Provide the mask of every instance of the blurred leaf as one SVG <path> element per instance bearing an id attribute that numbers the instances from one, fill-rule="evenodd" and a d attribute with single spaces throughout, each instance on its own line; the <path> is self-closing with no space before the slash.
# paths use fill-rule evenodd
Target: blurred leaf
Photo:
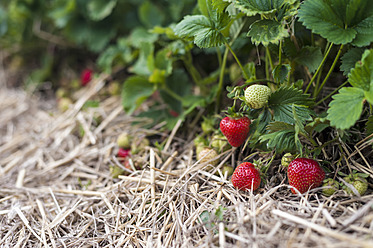
<path id="1" fill-rule="evenodd" d="M 373 31 L 372 27 L 373 23 L 373 6 L 370 0 L 305 0 L 301 6 L 298 13 L 299 20 L 309 29 L 325 38 L 329 41 L 336 44 L 346 44 L 350 43 L 356 46 L 360 47 L 369 45 L 373 40 Z"/>
<path id="2" fill-rule="evenodd" d="M 105 18 L 111 14 L 113 10 L 117 3 L 117 0 L 90 0 L 87 5 L 89 15 L 91 19 L 95 21 L 99 21 Z"/>
<path id="3" fill-rule="evenodd" d="M 104 48 L 115 35 L 117 30 L 109 25 L 109 20 L 105 21 L 97 22 L 86 22 L 86 20 L 82 19 L 76 17 L 75 19 L 69 22 L 64 30 L 65 34 L 73 41 L 78 43 L 80 45 L 84 45 L 88 47 L 91 51 L 98 52 L 103 50 Z"/>
<path id="4" fill-rule="evenodd" d="M 0 37 L 4 35 L 6 33 L 8 29 L 7 18 L 8 18 L 7 15 L 6 11 L 0 6 Z"/>
<path id="5" fill-rule="evenodd" d="M 159 7 L 150 1 L 146 1 L 140 6 L 139 11 L 139 16 L 141 21 L 147 28 L 151 28 L 155 26 L 161 26 L 163 22 L 165 19 L 165 14 L 159 8 Z"/>
<path id="6" fill-rule="evenodd" d="M 335 127 L 341 129 L 347 129 L 354 125 L 359 118 L 361 114 L 363 106 L 364 95 L 364 91 L 362 89 L 354 87 L 344 87 L 339 90 L 338 94 L 334 95 L 332 100 L 329 105 L 327 119 L 330 120 L 330 124 Z"/>
<path id="7" fill-rule="evenodd" d="M 150 33 L 149 31 L 142 27 L 138 27 L 134 29 L 133 29 L 130 35 L 129 40 L 132 46 L 139 48 L 141 47 L 142 43 L 154 43 L 158 38 L 158 34 L 154 33 Z"/>
<path id="8" fill-rule="evenodd" d="M 250 26 L 250 30 L 247 35 L 247 36 L 251 37 L 251 41 L 256 45 L 262 44 L 267 47 L 270 43 L 274 44 L 278 44 L 278 42 L 284 38 L 289 36 L 289 34 L 287 30 L 282 24 L 274 20 L 270 20 L 264 19 L 263 20 L 259 20 L 255 22 Z"/>
<path id="9" fill-rule="evenodd" d="M 54 20 L 55 24 L 58 28 L 62 28 L 65 27 L 68 22 L 73 15 L 76 7 L 76 1 L 74 0 L 61 0 L 57 1 L 54 1 L 52 10 L 48 13 L 48 17 L 52 18 Z"/>
<path id="10" fill-rule="evenodd" d="M 131 62 L 132 62 L 134 56 L 131 49 L 130 48 L 127 44 L 126 39 L 121 38 L 123 39 L 118 39 L 117 45 L 114 45 L 110 46 L 101 53 L 100 54 L 97 60 L 97 62 L 98 66 L 106 72 L 110 73 L 111 70 L 114 65 L 118 64 L 125 65 Z"/>
<path id="11" fill-rule="evenodd" d="M 341 59 L 341 64 L 340 68 L 344 75 L 346 76 L 350 73 L 351 69 L 355 67 L 356 62 L 358 62 L 361 58 L 365 50 L 364 48 L 351 48 L 345 53 Z"/>
<path id="12" fill-rule="evenodd" d="M 154 69 L 154 46 L 152 43 L 142 42 L 140 46 L 140 52 L 138 60 L 136 62 L 132 68 L 130 68 L 130 71 L 138 75 L 140 75 L 147 76 L 151 74 L 153 69 Z"/>
<path id="13" fill-rule="evenodd" d="M 148 82 L 147 78 L 146 77 L 138 76 L 133 76 L 131 77 L 130 77 L 124 82 L 122 90 L 122 104 L 125 111 L 129 114 L 131 114 L 137 107 L 141 105 L 141 103 L 154 93 L 154 85 Z"/>
<path id="14" fill-rule="evenodd" d="M 157 69 L 160 69 L 165 71 L 165 75 L 167 76 L 171 74 L 172 72 L 172 66 L 173 60 L 171 56 L 172 53 L 171 52 L 168 48 L 164 48 L 156 53 L 154 64 Z"/>

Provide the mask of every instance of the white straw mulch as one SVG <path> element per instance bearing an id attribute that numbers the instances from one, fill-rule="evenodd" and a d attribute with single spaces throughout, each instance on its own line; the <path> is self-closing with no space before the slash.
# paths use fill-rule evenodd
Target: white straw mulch
<path id="1" fill-rule="evenodd" d="M 101 76 L 86 89 L 75 104 L 66 113 L 49 113 L 36 107 L 36 100 L 19 91 L 2 88 L 0 94 L 0 247 L 267 247 L 373 247 L 373 197 L 371 192 L 362 197 L 347 196 L 341 191 L 328 198 L 321 195 L 319 188 L 305 195 L 291 195 L 283 170 L 277 173 L 264 187 L 253 194 L 249 192 L 238 192 L 218 169 L 226 162 L 231 161 L 231 150 L 220 155 L 220 164 L 215 168 L 195 160 L 191 142 L 176 137 L 178 124 L 170 134 L 159 131 L 160 125 L 148 130 L 131 124 L 134 119 L 123 112 L 119 97 L 110 97 L 103 101 L 98 108 L 81 109 L 85 102 L 96 95 L 104 85 L 105 76 Z M 116 136 L 125 131 L 138 136 L 152 135 L 165 142 L 163 150 L 150 146 L 139 154 L 132 157 L 131 163 L 140 163 L 144 168 L 114 180 L 110 174 L 109 165 L 120 165 L 115 155 L 117 151 Z M 102 116 L 102 123 L 94 125 L 94 116 Z M 80 125 L 84 130 L 84 137 L 78 136 Z"/>

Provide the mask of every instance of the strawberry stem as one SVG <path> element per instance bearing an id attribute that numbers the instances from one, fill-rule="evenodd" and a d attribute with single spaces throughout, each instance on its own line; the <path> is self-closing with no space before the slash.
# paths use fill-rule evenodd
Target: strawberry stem
<path id="1" fill-rule="evenodd" d="M 322 61 L 316 71 L 311 80 L 308 84 L 306 90 L 303 92 L 307 93 L 314 80 L 316 79 L 316 77 L 321 69 L 325 62 L 327 57 L 329 54 L 334 43 L 330 43 L 329 48 L 328 46 L 327 52 L 326 52 Z"/>

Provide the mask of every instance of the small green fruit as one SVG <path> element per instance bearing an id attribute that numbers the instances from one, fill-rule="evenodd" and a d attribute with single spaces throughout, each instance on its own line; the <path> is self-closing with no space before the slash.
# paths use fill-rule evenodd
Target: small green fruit
<path id="1" fill-rule="evenodd" d="M 69 98 L 64 97 L 64 98 L 59 99 L 58 102 L 58 109 L 62 112 L 64 112 L 68 110 L 71 104 L 73 104 L 72 100 Z"/>
<path id="2" fill-rule="evenodd" d="M 203 118 L 203 123 L 202 121 L 201 126 L 203 133 L 208 134 L 214 131 L 215 129 L 214 127 L 215 123 L 215 119 L 210 117 L 211 118 Z"/>
<path id="3" fill-rule="evenodd" d="M 133 140 L 131 144 L 131 152 L 132 154 L 136 154 L 140 152 L 145 149 L 146 146 L 149 146 L 150 143 L 148 139 L 146 138 L 140 138 L 142 139 Z"/>
<path id="4" fill-rule="evenodd" d="M 115 81 L 114 81 L 110 83 L 107 90 L 108 90 L 108 93 L 113 96 L 118 95 L 120 95 L 121 91 L 121 86 L 119 82 Z"/>
<path id="5" fill-rule="evenodd" d="M 294 157 L 291 153 L 288 153 L 284 154 L 284 155 L 281 160 L 281 165 L 284 167 L 288 167 L 291 162 L 294 158 Z"/>
<path id="6" fill-rule="evenodd" d="M 339 191 L 339 183 L 335 180 L 331 178 L 329 178 L 324 180 L 322 187 L 326 187 L 322 189 L 322 194 L 326 196 L 330 196 L 334 194 L 338 189 Z"/>
<path id="7" fill-rule="evenodd" d="M 211 147 L 220 152 L 223 152 L 229 149 L 230 147 L 228 142 L 225 136 L 223 135 L 214 135 L 212 138 L 211 143 Z"/>
<path id="8" fill-rule="evenodd" d="M 114 178 L 118 178 L 119 175 L 123 175 L 125 171 L 120 167 L 115 165 L 114 166 L 110 166 L 110 173 L 113 179 Z"/>
<path id="9" fill-rule="evenodd" d="M 252 109 L 259 109 L 263 107 L 267 104 L 268 100 L 269 97 L 271 93 L 271 89 L 267 86 L 263 85 L 250 85 L 245 91 L 245 97 L 246 103 L 248 103 Z"/>
<path id="10" fill-rule="evenodd" d="M 352 185 L 360 195 L 361 196 L 365 194 L 367 190 L 368 186 L 368 183 L 366 179 L 364 178 L 368 177 L 368 175 L 364 173 L 358 173 L 355 171 L 353 171 L 352 174 L 349 175 L 344 177 L 343 180 L 347 183 Z M 344 184 L 343 188 L 346 193 L 352 195 L 357 195 L 349 186 L 345 185 Z"/>
<path id="11" fill-rule="evenodd" d="M 121 148 L 127 149 L 131 148 L 131 138 L 129 134 L 125 132 L 123 133 L 122 133 L 118 136 L 117 141 L 117 145 Z"/>
<path id="12" fill-rule="evenodd" d="M 198 153 L 197 154 L 197 159 L 201 164 L 204 163 L 208 163 L 214 166 L 216 166 L 218 163 L 218 158 L 217 160 L 218 155 L 216 151 L 214 149 L 205 147 Z"/>
<path id="13" fill-rule="evenodd" d="M 222 173 L 224 176 L 227 172 L 227 175 L 228 177 L 232 175 L 234 171 L 233 167 L 228 165 L 224 165 L 222 169 Z"/>

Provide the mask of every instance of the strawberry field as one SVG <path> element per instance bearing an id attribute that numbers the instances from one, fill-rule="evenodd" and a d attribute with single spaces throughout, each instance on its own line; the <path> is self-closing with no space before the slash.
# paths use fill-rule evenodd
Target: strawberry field
<path id="1" fill-rule="evenodd" d="M 373 10 L 370 0 L 55 0 L 4 0 L 0 5 L 0 247 L 373 247 Z"/>

